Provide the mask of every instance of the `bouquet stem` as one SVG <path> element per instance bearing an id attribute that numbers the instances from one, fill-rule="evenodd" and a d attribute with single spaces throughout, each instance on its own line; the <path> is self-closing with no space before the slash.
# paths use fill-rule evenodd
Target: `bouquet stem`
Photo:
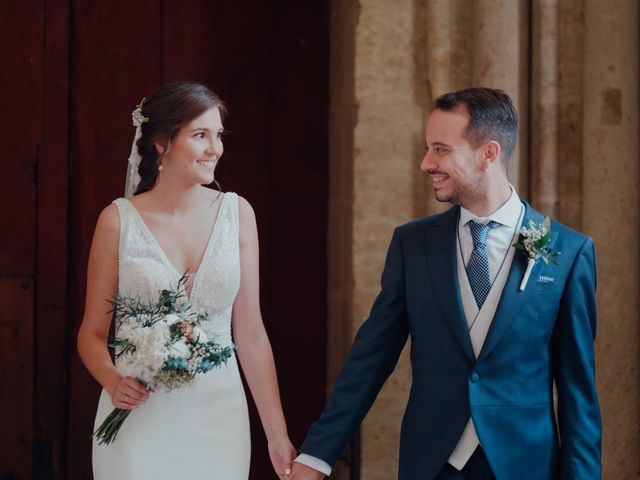
<path id="1" fill-rule="evenodd" d="M 107 445 L 114 441 L 119 430 L 125 420 L 131 412 L 130 410 L 115 408 L 106 418 L 93 434 L 100 445 L 106 444 Z"/>

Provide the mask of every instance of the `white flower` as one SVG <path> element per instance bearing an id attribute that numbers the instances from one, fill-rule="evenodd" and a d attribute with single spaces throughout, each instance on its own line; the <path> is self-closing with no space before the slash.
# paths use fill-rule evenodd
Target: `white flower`
<path id="1" fill-rule="evenodd" d="M 119 325 L 117 332 L 117 338 L 120 339 L 125 340 L 130 340 L 132 336 L 132 325 L 128 322 L 124 322 Z"/>
<path id="2" fill-rule="evenodd" d="M 164 317 L 164 323 L 165 321 L 168 325 L 172 325 L 181 321 L 183 320 L 177 315 L 175 314 L 169 314 Z"/>
<path id="3" fill-rule="evenodd" d="M 206 334 L 203 329 L 199 326 L 196 325 L 193 330 L 192 334 L 191 335 L 191 339 L 193 342 L 204 343 L 208 342 L 208 338 Z"/>
<path id="4" fill-rule="evenodd" d="M 166 346 L 170 339 L 170 335 L 169 326 L 164 322 L 157 322 L 148 327 L 132 326 L 130 322 L 124 322 L 120 327 L 118 334 L 118 338 L 126 338 L 130 344 L 135 345 L 135 350 L 124 355 L 119 363 L 119 369 L 126 371 L 126 374 L 139 378 L 149 382 L 164 365 L 167 357 L 167 350 Z"/>

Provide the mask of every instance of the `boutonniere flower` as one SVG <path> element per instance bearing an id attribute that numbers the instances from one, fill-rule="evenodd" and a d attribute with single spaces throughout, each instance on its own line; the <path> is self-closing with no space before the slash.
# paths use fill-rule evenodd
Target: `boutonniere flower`
<path id="1" fill-rule="evenodd" d="M 530 219 L 528 228 L 523 226 L 520 231 L 520 239 L 513 246 L 527 255 L 528 259 L 527 267 L 523 278 L 519 288 L 520 291 L 524 291 L 528 282 L 532 269 L 538 260 L 542 259 L 547 266 L 550 262 L 556 265 L 560 264 L 556 258 L 561 255 L 561 252 L 552 250 L 548 245 L 551 238 L 551 231 L 550 218 L 546 216 L 541 225 Z"/>

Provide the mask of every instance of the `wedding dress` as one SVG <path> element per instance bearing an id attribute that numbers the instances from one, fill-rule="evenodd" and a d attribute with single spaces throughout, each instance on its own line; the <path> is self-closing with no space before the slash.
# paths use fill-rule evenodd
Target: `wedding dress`
<path id="1" fill-rule="evenodd" d="M 121 428 L 114 442 L 108 445 L 93 444 L 93 470 L 95 480 L 126 480 L 199 479 L 247 480 L 249 475 L 250 439 L 247 405 L 235 355 L 226 364 L 205 374 L 197 375 L 193 385 L 168 392 L 153 392 L 146 402 L 132 411 Z M 211 319 L 202 325 L 206 334 L 223 345 L 231 344 L 231 321 L 232 307 L 240 284 L 238 196 L 233 193 L 225 193 L 199 268 L 194 274 L 189 300 L 194 309 L 206 311 Z M 120 295 L 147 298 L 163 289 L 175 287 L 183 272 L 178 272 L 169 260 L 135 208 L 127 199 L 121 198 L 115 201 L 120 217 L 119 271 L 118 290 Z M 107 392 L 103 390 L 100 397 L 94 427 L 94 431 L 114 408 Z"/>

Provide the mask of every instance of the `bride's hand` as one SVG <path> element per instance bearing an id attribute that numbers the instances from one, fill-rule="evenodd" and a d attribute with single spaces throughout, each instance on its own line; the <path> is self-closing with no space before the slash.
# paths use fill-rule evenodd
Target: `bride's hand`
<path id="1" fill-rule="evenodd" d="M 281 478 L 289 478 L 291 471 L 293 461 L 296 455 L 296 450 L 291 443 L 288 437 L 284 436 L 272 442 L 269 442 L 268 447 L 270 458 L 274 469 L 277 475 Z"/>
<path id="2" fill-rule="evenodd" d="M 109 392 L 114 407 L 128 410 L 136 408 L 146 401 L 149 395 L 149 390 L 134 378 L 129 376 L 119 378 Z"/>

